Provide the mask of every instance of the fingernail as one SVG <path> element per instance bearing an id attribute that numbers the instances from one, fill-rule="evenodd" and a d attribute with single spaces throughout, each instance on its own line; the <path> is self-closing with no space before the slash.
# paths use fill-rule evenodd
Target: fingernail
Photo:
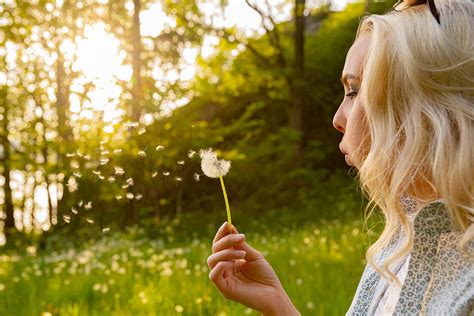
<path id="1" fill-rule="evenodd" d="M 228 222 L 224 222 L 219 229 L 223 229 L 227 223 Z"/>
<path id="2" fill-rule="evenodd" d="M 238 234 L 238 237 L 241 239 L 245 238 L 245 234 Z"/>
<path id="3" fill-rule="evenodd" d="M 246 255 L 246 252 L 244 251 L 239 251 L 239 254 L 243 257 L 247 256 Z"/>

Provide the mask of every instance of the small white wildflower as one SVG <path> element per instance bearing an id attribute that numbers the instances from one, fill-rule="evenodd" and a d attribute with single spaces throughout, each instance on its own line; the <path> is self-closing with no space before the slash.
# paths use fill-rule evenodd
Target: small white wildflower
<path id="1" fill-rule="evenodd" d="M 201 168 L 205 175 L 211 178 L 217 178 L 225 176 L 228 172 L 231 166 L 231 162 L 226 160 L 221 160 L 217 159 L 217 155 L 211 148 L 206 150 L 200 150 L 201 164 Z"/>

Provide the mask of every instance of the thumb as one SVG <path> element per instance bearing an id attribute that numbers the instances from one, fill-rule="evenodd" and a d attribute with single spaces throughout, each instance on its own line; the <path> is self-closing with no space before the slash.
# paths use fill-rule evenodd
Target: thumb
<path id="1" fill-rule="evenodd" d="M 245 260 L 250 261 L 255 260 L 261 258 L 263 258 L 263 255 L 257 250 L 252 247 L 247 243 L 244 240 L 243 242 L 236 244 L 234 244 L 233 248 L 238 250 L 242 250 L 246 252 Z M 239 233 L 237 229 L 232 224 L 232 233 L 238 234 Z"/>

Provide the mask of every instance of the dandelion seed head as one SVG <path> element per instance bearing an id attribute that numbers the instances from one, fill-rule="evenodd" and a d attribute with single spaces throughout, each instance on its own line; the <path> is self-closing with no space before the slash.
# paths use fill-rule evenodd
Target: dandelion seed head
<path id="1" fill-rule="evenodd" d="M 221 160 L 217 159 L 217 155 L 211 148 L 206 150 L 200 150 L 201 164 L 201 168 L 205 175 L 211 178 L 217 178 L 225 176 L 228 172 L 231 166 L 231 162 L 226 160 L 221 159 Z"/>

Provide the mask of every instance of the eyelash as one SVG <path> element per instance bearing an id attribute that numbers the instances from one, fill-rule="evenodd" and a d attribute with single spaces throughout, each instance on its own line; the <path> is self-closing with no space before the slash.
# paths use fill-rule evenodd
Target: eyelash
<path id="1" fill-rule="evenodd" d="M 357 91 L 354 91 L 350 92 L 344 96 L 350 97 L 351 100 L 353 100 L 353 98 L 357 95 Z"/>

